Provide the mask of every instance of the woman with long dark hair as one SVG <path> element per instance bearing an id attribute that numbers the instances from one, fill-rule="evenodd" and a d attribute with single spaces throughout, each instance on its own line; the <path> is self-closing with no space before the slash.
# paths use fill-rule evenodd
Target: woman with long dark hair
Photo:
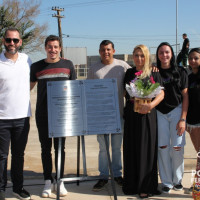
<path id="1" fill-rule="evenodd" d="M 158 132 L 158 156 L 159 172 L 162 184 L 162 191 L 165 193 L 169 193 L 172 188 L 175 190 L 183 190 L 182 181 L 184 169 L 184 152 L 185 138 L 186 118 L 188 106 L 188 78 L 187 73 L 182 67 L 178 67 L 175 62 L 175 57 L 172 46 L 168 42 L 163 42 L 158 46 L 156 54 L 157 66 L 161 75 L 163 83 L 165 90 L 165 97 L 163 101 L 157 106 Z"/>
<path id="2" fill-rule="evenodd" d="M 200 152 L 200 115 L 199 117 L 200 109 L 200 48 L 194 48 L 190 50 L 188 59 L 190 68 L 191 68 L 192 72 L 189 76 L 188 79 L 188 88 L 189 100 L 189 104 L 187 116 L 187 131 L 190 135 L 191 140 L 196 151 L 196 152 Z M 193 187 L 192 187 L 188 190 L 192 191 Z"/>
<path id="3" fill-rule="evenodd" d="M 187 130 L 189 133 L 193 144 L 196 151 L 198 152 L 200 149 L 200 119 L 199 115 L 200 111 L 200 48 L 193 48 L 189 53 L 189 65 L 192 70 L 192 72 L 189 76 L 188 84 L 189 104 L 187 118 Z"/>

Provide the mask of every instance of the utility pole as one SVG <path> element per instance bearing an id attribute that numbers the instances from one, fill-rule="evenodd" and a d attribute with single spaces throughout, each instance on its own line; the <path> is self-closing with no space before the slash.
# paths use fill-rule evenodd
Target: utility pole
<path id="1" fill-rule="evenodd" d="M 177 47 L 178 43 L 178 0 L 176 0 L 176 57 L 177 59 L 178 51 L 178 45 Z"/>
<path id="2" fill-rule="evenodd" d="M 52 7 L 52 10 L 57 11 L 57 14 L 52 15 L 52 17 L 57 17 L 58 21 L 58 30 L 61 43 L 61 51 L 60 55 L 63 59 L 64 57 L 63 44 L 62 39 L 62 35 L 61 22 L 61 18 L 64 18 L 64 16 L 62 16 L 61 17 L 60 12 L 64 11 L 64 8 L 54 7 Z"/>

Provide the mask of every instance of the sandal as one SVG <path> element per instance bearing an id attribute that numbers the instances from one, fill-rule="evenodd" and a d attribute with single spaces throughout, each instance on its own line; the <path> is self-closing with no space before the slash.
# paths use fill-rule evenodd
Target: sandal
<path id="1" fill-rule="evenodd" d="M 149 196 L 149 195 L 145 193 L 141 193 L 140 195 L 139 193 L 139 197 L 142 199 L 150 197 Z"/>

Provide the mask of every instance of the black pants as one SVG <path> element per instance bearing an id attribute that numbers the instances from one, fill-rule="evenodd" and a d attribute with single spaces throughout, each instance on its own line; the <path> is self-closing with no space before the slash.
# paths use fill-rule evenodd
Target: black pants
<path id="1" fill-rule="evenodd" d="M 179 66 L 182 61 L 183 66 L 186 67 L 187 67 L 187 64 L 188 54 L 184 52 L 180 52 L 177 57 L 177 65 Z"/>
<path id="2" fill-rule="evenodd" d="M 7 161 L 9 150 L 9 146 L 11 141 L 11 177 L 13 185 L 13 191 L 16 192 L 21 190 L 23 186 L 23 177 L 24 157 L 24 153 L 28 138 L 29 128 L 30 130 L 29 118 L 21 118 L 23 119 L 1 120 L 0 121 L 0 191 L 5 191 L 5 190 L 7 183 Z"/>
<path id="3" fill-rule="evenodd" d="M 51 155 L 52 142 L 52 140 L 54 144 L 55 156 L 55 161 L 56 175 L 57 173 L 57 167 L 58 149 L 58 138 L 49 138 L 48 133 L 48 123 L 47 119 L 43 120 L 45 119 L 41 117 L 36 117 L 36 122 L 38 130 L 40 143 L 41 143 L 41 155 L 43 168 L 44 180 L 51 180 L 53 183 L 52 170 L 52 153 Z M 61 147 L 61 161 L 60 178 L 63 178 L 64 171 L 65 155 L 65 139 L 67 138 L 62 138 Z"/>

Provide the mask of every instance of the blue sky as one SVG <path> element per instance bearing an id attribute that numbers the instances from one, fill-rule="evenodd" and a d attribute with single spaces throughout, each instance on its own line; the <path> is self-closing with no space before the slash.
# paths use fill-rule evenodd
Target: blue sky
<path id="1" fill-rule="evenodd" d="M 66 16 L 61 19 L 62 33 L 70 37 L 63 36 L 63 41 L 64 47 L 87 47 L 87 51 L 88 55 L 97 55 L 100 42 L 105 39 L 109 39 L 113 41 L 115 45 L 116 54 L 131 54 L 134 47 L 139 44 L 146 44 L 150 49 L 150 53 L 155 53 L 156 48 L 161 42 L 166 41 L 172 44 L 176 44 L 176 0 L 66 0 L 42 0 L 41 9 L 41 13 L 37 19 L 37 23 L 48 23 L 48 28 L 47 35 L 52 34 L 58 34 L 58 29 L 57 18 L 51 16 L 57 12 L 51 9 L 56 6 L 64 9 L 64 12 L 60 14 Z M 182 33 L 187 33 L 191 43 L 190 48 L 200 46 L 200 29 L 199 16 L 200 0 L 178 0 L 178 42 L 182 47 Z"/>

